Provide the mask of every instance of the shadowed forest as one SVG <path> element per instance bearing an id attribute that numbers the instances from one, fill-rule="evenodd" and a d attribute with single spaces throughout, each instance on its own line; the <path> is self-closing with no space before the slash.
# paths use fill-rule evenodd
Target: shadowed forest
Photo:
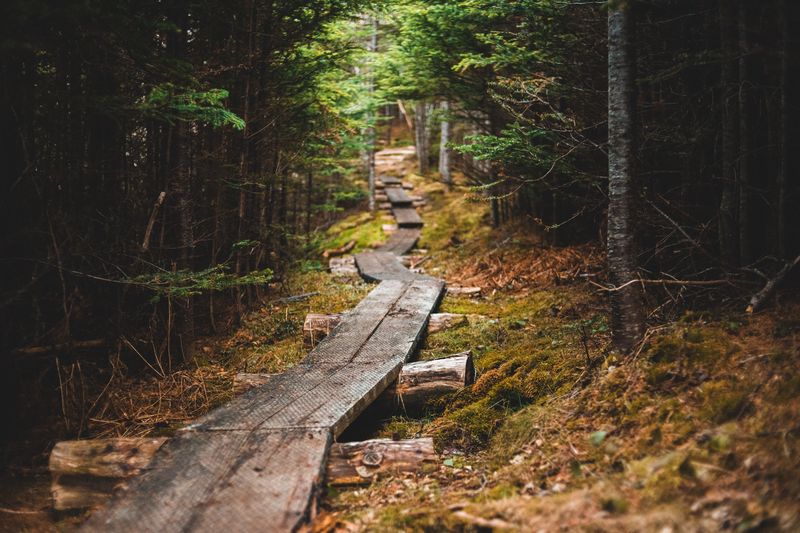
<path id="1" fill-rule="evenodd" d="M 318 372 L 326 349 L 363 331 L 386 332 L 393 342 L 374 351 L 400 357 L 332 421 L 311 486 L 290 526 L 229 524 L 234 530 L 381 531 L 794 531 L 800 529 L 800 40 L 800 3 L 789 0 L 238 0 L 6 0 L 0 8 L 0 324 L 0 531 L 122 530 L 102 514 L 150 485 L 174 445 L 217 413 L 259 397 L 292 397 L 281 384 L 304 367 Z M 366 322 L 389 287 L 435 282 L 442 292 L 407 314 L 396 295 L 374 327 Z M 196 517 L 159 531 L 214 529 Z M 155 506 L 177 516 L 167 495 L 147 492 Z M 364 337 L 348 362 L 357 361 L 371 337 Z"/>

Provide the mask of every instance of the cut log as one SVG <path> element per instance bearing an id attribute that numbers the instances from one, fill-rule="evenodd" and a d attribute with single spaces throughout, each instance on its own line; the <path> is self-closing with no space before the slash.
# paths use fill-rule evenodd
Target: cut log
<path id="1" fill-rule="evenodd" d="M 388 202 L 382 202 L 378 204 L 378 208 L 382 210 L 391 210 L 392 205 Z"/>
<path id="2" fill-rule="evenodd" d="M 412 203 L 412 207 L 417 208 L 423 207 L 427 206 L 427 201 L 422 200 L 420 201 L 413 201 Z"/>
<path id="3" fill-rule="evenodd" d="M 92 508 L 105 504 L 116 489 L 124 485 L 126 480 L 137 475 L 150 464 L 155 454 L 167 438 L 113 438 L 111 439 L 67 441 L 56 443 L 50 458 L 51 486 L 54 508 L 59 511 Z M 378 476 L 400 472 L 414 472 L 422 470 L 424 466 L 437 463 L 432 438 L 397 440 L 380 439 L 358 442 L 333 444 L 327 464 L 327 481 L 333 485 L 349 485 L 368 484 Z"/>
<path id="4" fill-rule="evenodd" d="M 470 287 L 452 286 L 448 286 L 446 290 L 447 290 L 447 294 L 458 296 L 476 297 L 481 295 L 481 287 Z"/>
<path id="5" fill-rule="evenodd" d="M 398 227 L 396 224 L 383 224 L 382 227 L 383 232 L 387 234 L 391 234 L 397 231 Z"/>
<path id="6" fill-rule="evenodd" d="M 93 507 L 104 503 L 116 486 L 125 479 L 138 474 L 148 466 L 154 454 L 165 442 L 167 438 L 116 438 L 112 439 L 68 441 L 57 443 L 52 450 L 49 461 L 49 466 L 52 476 L 52 493 L 55 510 L 62 510 Z"/>
<path id="7" fill-rule="evenodd" d="M 359 442 L 332 444 L 327 471 L 327 481 L 329 485 L 354 485 L 367 484 L 381 475 L 403 472 L 419 472 L 427 465 L 435 465 L 437 460 L 432 438 L 420 438 L 394 441 L 387 439 L 378 439 Z"/>
<path id="8" fill-rule="evenodd" d="M 346 277 L 358 277 L 359 273 L 355 263 L 355 258 L 352 256 L 345 256 L 340 258 L 332 258 L 329 262 L 329 268 L 332 275 Z"/>
<path id="9" fill-rule="evenodd" d="M 322 254 L 324 258 L 326 258 L 343 255 L 349 252 L 355 248 L 356 242 L 352 240 L 340 247 L 326 250 Z"/>
<path id="10" fill-rule="evenodd" d="M 413 190 L 414 186 L 409 182 L 403 182 L 402 184 L 402 188 L 408 190 Z"/>
<path id="11" fill-rule="evenodd" d="M 467 316 L 462 314 L 446 313 L 435 313 L 431 315 L 427 330 L 428 334 L 435 333 L 447 329 L 467 324 L 468 322 Z"/>
<path id="12" fill-rule="evenodd" d="M 324 314 L 308 313 L 305 318 L 303 328 L 303 339 L 305 345 L 313 348 L 317 344 L 323 339 L 338 325 L 342 318 L 342 314 Z"/>
<path id="13" fill-rule="evenodd" d="M 423 413 L 430 405 L 432 401 L 445 395 L 460 390 L 474 382 L 475 372 L 470 350 L 445 358 L 436 360 L 411 363 L 404 365 L 397 381 L 391 385 L 378 397 L 373 408 L 377 411 L 393 413 L 402 412 L 408 415 L 415 415 Z"/>

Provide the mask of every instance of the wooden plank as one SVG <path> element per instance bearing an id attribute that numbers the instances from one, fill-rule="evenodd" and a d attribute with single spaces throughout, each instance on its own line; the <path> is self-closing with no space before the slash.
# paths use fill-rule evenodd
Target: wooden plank
<path id="1" fill-rule="evenodd" d="M 377 249 L 377 251 L 388 252 L 398 255 L 404 255 L 414 248 L 421 234 L 421 230 L 417 228 L 400 228 L 392 234 L 386 244 Z"/>
<path id="2" fill-rule="evenodd" d="M 416 210 L 412 207 L 400 207 L 398 208 L 393 208 L 392 211 L 397 221 L 398 227 L 422 227 L 423 222 Z"/>
<path id="3" fill-rule="evenodd" d="M 322 478 L 322 469 L 332 440 L 330 430 L 305 428 L 277 431 L 219 431 L 215 432 L 183 431 L 167 443 L 155 456 L 146 473 L 131 480 L 127 490 L 117 493 L 110 505 L 94 513 L 82 528 L 86 531 L 140 532 L 218 531 L 234 527 L 238 531 L 263 531 L 266 523 L 271 531 L 292 531 L 302 522 L 317 494 Z"/>
<path id="4" fill-rule="evenodd" d="M 411 281 L 420 277 L 420 276 L 406 269 L 395 254 L 387 252 L 367 252 L 356 255 L 356 263 L 360 273 L 363 278 L 369 281 L 375 281 L 396 280 Z"/>
<path id="5" fill-rule="evenodd" d="M 412 200 L 406 193 L 402 188 L 390 188 L 386 190 L 386 195 L 389 201 L 393 207 L 397 206 L 408 207 L 412 205 Z"/>
<path id="6" fill-rule="evenodd" d="M 399 178 L 385 175 L 379 176 L 379 180 L 387 189 L 391 187 L 399 187 L 402 185 L 402 181 Z"/>

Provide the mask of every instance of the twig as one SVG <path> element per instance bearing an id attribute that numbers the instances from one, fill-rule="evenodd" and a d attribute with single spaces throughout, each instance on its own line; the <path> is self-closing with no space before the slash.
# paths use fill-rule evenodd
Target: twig
<path id="1" fill-rule="evenodd" d="M 613 292 L 618 291 L 632 284 L 638 283 L 647 284 L 683 285 L 707 286 L 712 285 L 731 284 L 731 281 L 727 279 L 711 280 L 686 280 L 664 279 L 632 279 L 625 283 L 616 287 L 607 287 L 591 280 L 586 280 L 596 286 L 601 290 L 609 292 Z"/>
<path id="2" fill-rule="evenodd" d="M 786 276 L 796 265 L 800 264 L 800 254 L 793 261 L 786 263 L 782 269 L 772 278 L 768 280 L 764 288 L 752 296 L 745 312 L 752 313 L 759 310 L 773 294 L 784 280 Z"/>
<path id="3" fill-rule="evenodd" d="M 149 249 L 151 234 L 160 208 L 164 201 L 167 193 L 163 190 L 158 196 L 156 201 L 152 209 L 150 217 L 147 224 L 143 240 L 140 248 L 141 252 L 145 252 Z"/>

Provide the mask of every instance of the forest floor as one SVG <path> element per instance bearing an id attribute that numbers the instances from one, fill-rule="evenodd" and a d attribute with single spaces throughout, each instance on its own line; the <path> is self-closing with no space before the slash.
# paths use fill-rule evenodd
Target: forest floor
<path id="1" fill-rule="evenodd" d="M 476 383 L 434 405 L 425 419 L 394 418 L 374 430 L 372 435 L 399 438 L 432 435 L 442 462 L 419 474 L 406 474 L 380 479 L 368 487 L 328 490 L 322 511 L 311 527 L 314 531 L 567 530 L 616 531 L 751 531 L 800 529 L 800 373 L 800 303 L 796 295 L 785 295 L 769 310 L 753 315 L 744 314 L 743 296 L 711 311 L 688 312 L 648 332 L 647 339 L 631 358 L 622 360 L 609 351 L 607 303 L 595 283 L 603 281 L 602 250 L 591 245 L 547 247 L 540 237 L 515 227 L 491 230 L 487 203 L 475 201 L 459 175 L 452 190 L 412 173 L 413 160 L 392 158 L 379 171 L 403 175 L 428 202 L 420 211 L 425 223 L 416 261 L 428 273 L 456 285 L 481 287 L 481 297 L 446 296 L 439 311 L 468 314 L 468 324 L 429 335 L 420 349 L 419 359 L 433 359 L 471 349 L 477 370 Z M 354 278 L 336 279 L 326 272 L 322 258 L 301 261 L 233 333 L 198 340 L 194 365 L 172 372 L 153 371 L 149 377 L 116 381 L 104 412 L 89 425 L 88 437 L 164 434 L 231 398 L 235 372 L 279 372 L 299 362 L 308 351 L 301 338 L 305 313 L 335 313 L 353 307 L 373 286 Z M 83 515 L 54 515 L 47 510 L 47 486 L 43 477 L 37 482 L 14 485 L 13 494 L 0 494 L 0 531 L 67 529 L 81 522 Z M 356 241 L 355 251 L 369 249 L 387 239 L 382 228 L 393 221 L 389 215 L 356 212 L 332 226 L 318 242 L 319 251 Z M 310 293 L 309 298 L 288 302 L 282 297 Z"/>
<path id="2" fill-rule="evenodd" d="M 630 359 L 622 360 L 609 350 L 607 300 L 592 281 L 603 281 L 601 250 L 589 245 L 552 248 L 515 227 L 492 231 L 486 203 L 471 201 L 471 192 L 460 183 L 451 192 L 406 170 L 406 176 L 429 201 L 421 211 L 425 224 L 419 246 L 424 249 L 424 271 L 456 285 L 482 287 L 481 298 L 445 297 L 440 311 L 470 314 L 469 324 L 429 335 L 421 350 L 420 359 L 432 359 L 471 349 L 479 372 L 475 385 L 446 399 L 425 419 L 395 418 L 377 430 L 377 435 L 391 437 L 433 436 L 443 461 L 426 473 L 385 478 L 368 487 L 329 491 L 315 531 L 566 530 L 617 531 L 752 531 L 800 529 L 800 377 L 800 304 L 796 295 L 785 295 L 772 309 L 755 315 L 744 314 L 746 295 L 740 295 L 711 310 L 687 312 L 648 332 L 647 338 Z M 371 245 L 373 218 L 350 230 L 364 247 Z"/>

